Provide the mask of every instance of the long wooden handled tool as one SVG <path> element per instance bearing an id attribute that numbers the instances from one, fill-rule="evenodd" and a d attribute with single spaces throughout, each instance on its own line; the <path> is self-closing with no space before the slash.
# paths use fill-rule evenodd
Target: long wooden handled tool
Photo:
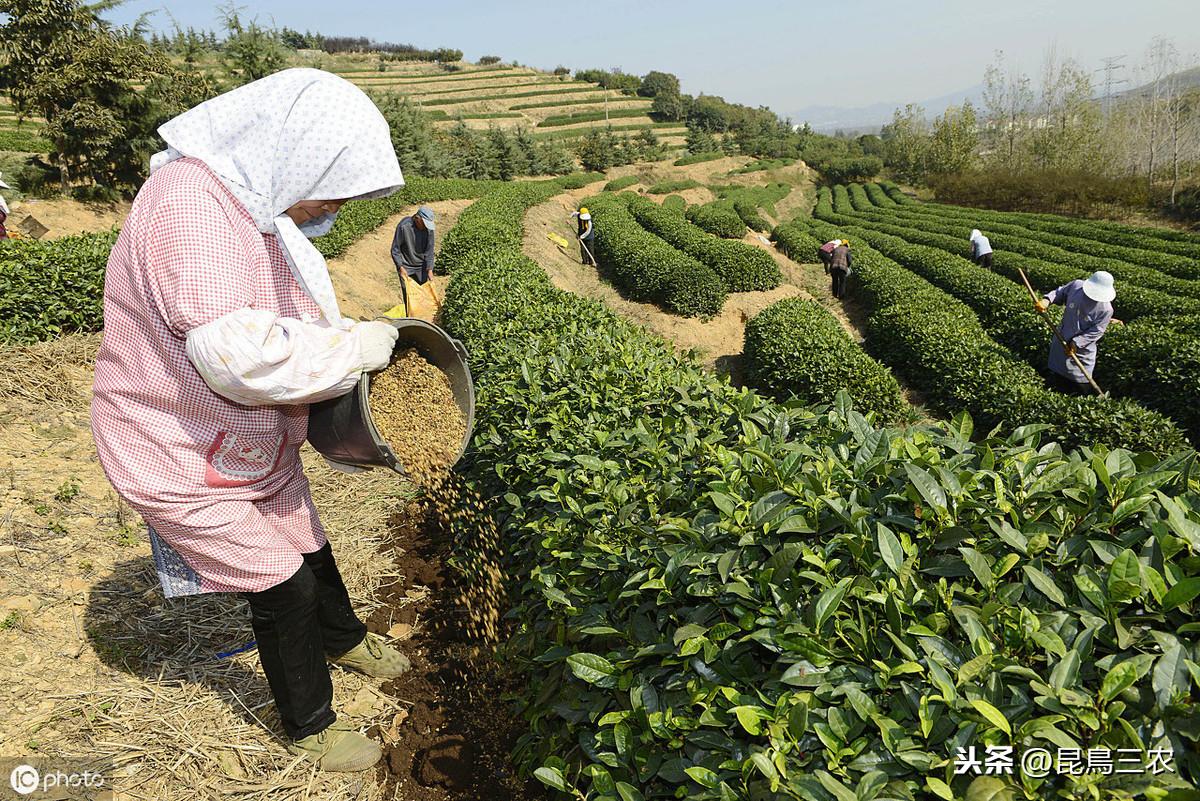
<path id="1" fill-rule="evenodd" d="M 579 239 L 580 243 L 584 250 L 587 254 L 593 266 L 597 264 L 595 257 L 587 246 L 583 239 Z"/>
<path id="2" fill-rule="evenodd" d="M 1058 329 L 1046 318 L 1046 313 L 1039 310 L 1040 317 L 1054 335 L 1066 354 L 1073 360 L 1080 371 L 1086 378 L 1089 385 L 1100 395 L 1105 394 L 1101 388 L 1095 381 L 1074 352 L 1069 348 L 1068 344 Z M 1018 268 L 1019 273 L 1036 307 L 1040 300 L 1023 270 Z"/>

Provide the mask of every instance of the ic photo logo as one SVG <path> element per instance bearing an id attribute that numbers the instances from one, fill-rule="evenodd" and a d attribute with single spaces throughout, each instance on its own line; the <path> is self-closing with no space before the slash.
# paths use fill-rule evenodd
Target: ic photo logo
<path id="1" fill-rule="evenodd" d="M 10 785 L 13 790 L 20 795 L 29 795 L 38 789 L 40 782 L 40 775 L 37 769 L 27 764 L 15 766 L 10 775 Z"/>
<path id="2" fill-rule="evenodd" d="M 111 798 L 111 793 L 105 782 L 104 773 L 94 769 L 97 765 L 77 766 L 77 770 L 65 770 L 33 760 L 19 760 L 9 772 L 9 787 L 19 796 L 24 797 L 39 793 L 53 793 L 52 798 L 92 799 Z"/>

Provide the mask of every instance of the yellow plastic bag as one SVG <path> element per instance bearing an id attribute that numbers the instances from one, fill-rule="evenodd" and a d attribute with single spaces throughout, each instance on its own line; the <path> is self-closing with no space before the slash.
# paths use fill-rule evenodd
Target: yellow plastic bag
<path id="1" fill-rule="evenodd" d="M 441 304 L 433 284 L 432 278 L 423 285 L 418 283 L 410 277 L 405 275 L 402 282 L 402 292 L 403 302 L 385 312 L 385 316 L 396 318 L 405 317 L 414 317 L 434 322 L 440 310 Z"/>

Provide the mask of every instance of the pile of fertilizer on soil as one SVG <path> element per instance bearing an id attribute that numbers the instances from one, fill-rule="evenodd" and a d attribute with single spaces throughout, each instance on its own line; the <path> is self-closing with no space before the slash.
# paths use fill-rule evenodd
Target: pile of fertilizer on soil
<path id="1" fill-rule="evenodd" d="M 408 474 L 420 483 L 427 483 L 446 472 L 456 461 L 466 429 L 466 421 L 456 402 L 447 375 L 427 361 L 414 349 L 409 348 L 398 353 L 387 368 L 371 377 L 369 404 L 375 426 Z"/>

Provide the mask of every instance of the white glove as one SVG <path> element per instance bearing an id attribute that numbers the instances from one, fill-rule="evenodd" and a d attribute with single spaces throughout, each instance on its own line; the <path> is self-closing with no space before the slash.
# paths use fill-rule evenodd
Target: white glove
<path id="1" fill-rule="evenodd" d="M 353 331 L 358 335 L 362 360 L 362 369 L 366 372 L 373 372 L 383 369 L 389 364 L 391 356 L 398 338 L 398 330 L 389 323 L 377 321 L 368 321 L 355 324 Z"/>

